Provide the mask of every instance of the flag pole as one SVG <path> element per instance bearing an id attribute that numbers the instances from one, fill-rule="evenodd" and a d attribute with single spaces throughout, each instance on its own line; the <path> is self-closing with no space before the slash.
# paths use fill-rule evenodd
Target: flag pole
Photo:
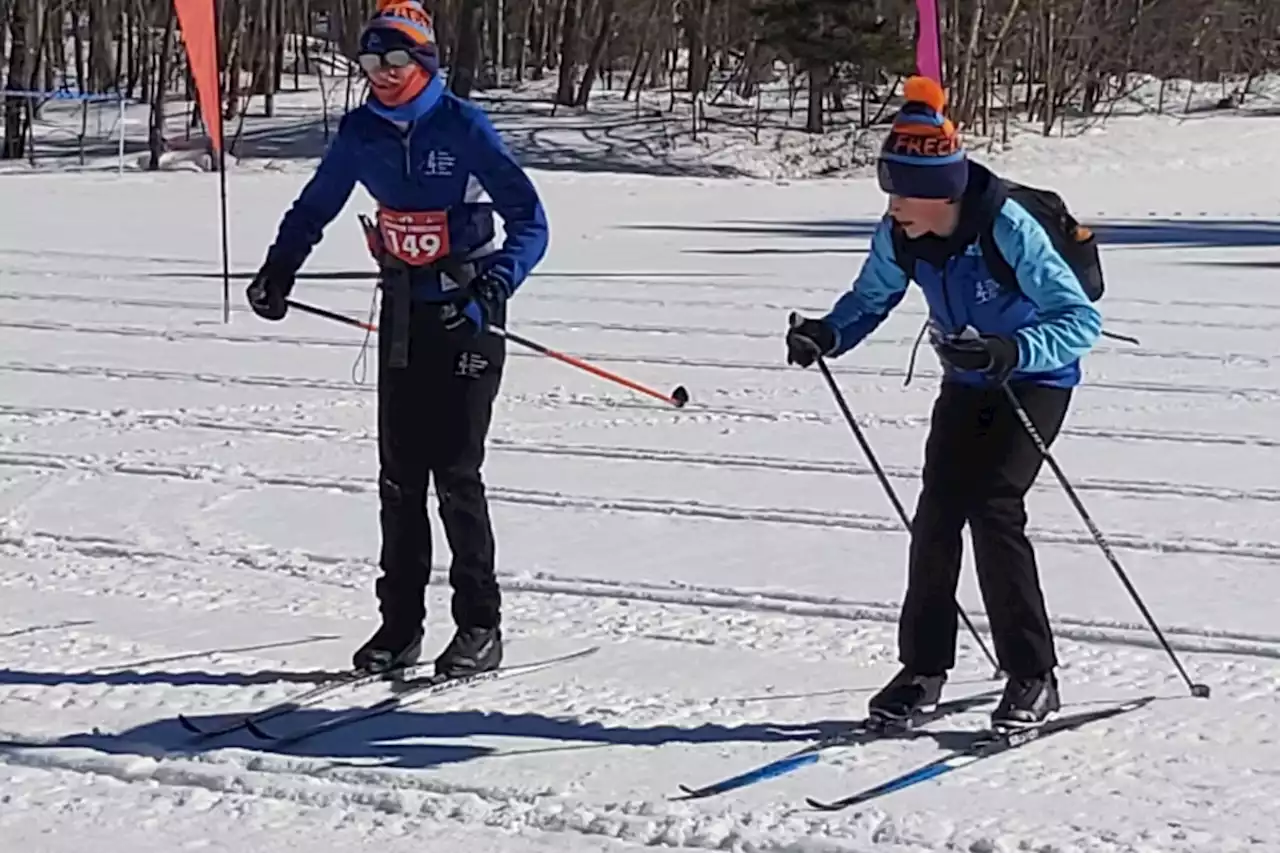
<path id="1" fill-rule="evenodd" d="M 217 149 L 219 178 L 221 246 L 223 281 L 223 324 L 230 323 L 230 282 L 228 201 L 226 167 L 225 124 L 221 119 L 225 90 L 222 84 L 220 20 L 220 3 L 216 0 L 211 0 L 214 15 L 213 28 L 213 36 L 216 62 L 220 70 L 218 77 L 218 101 L 217 108 L 219 112 Z"/>

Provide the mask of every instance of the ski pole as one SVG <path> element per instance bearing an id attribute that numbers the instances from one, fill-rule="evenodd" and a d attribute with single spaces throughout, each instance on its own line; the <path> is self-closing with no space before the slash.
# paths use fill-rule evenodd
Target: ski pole
<path id="1" fill-rule="evenodd" d="M 499 327 L 490 326 L 488 330 L 497 335 L 540 354 L 585 371 L 602 378 L 663 401 L 677 408 L 683 408 L 690 399 L 687 389 L 682 385 L 678 386 L 669 394 L 665 394 L 592 364 L 574 356 L 556 351 L 536 342 Z"/>
<path id="2" fill-rule="evenodd" d="M 1071 503 L 1084 522 L 1096 543 L 1118 576 L 1194 697 L 1207 698 L 1211 695 L 1208 684 L 1193 682 L 1141 597 L 1123 569 L 1113 550 L 1085 507 L 1049 449 L 1046 442 L 1006 379 L 1000 384 L 1022 426 L 1059 482 Z M 971 326 L 966 326 L 958 337 L 962 340 L 975 340 L 980 338 L 980 333 Z"/>
<path id="3" fill-rule="evenodd" d="M 497 326 L 490 326 L 489 331 L 513 343 L 520 345 L 540 354 L 585 371 L 648 396 L 655 398 L 678 408 L 684 407 L 689 400 L 689 394 L 685 386 L 677 386 L 671 394 L 665 394 L 592 364 L 584 360 L 549 348 Z M 382 236 L 377 227 L 367 215 L 360 213 L 358 217 L 371 257 L 381 265 L 384 254 Z M 443 258 L 444 269 L 453 277 L 465 283 L 458 265 Z"/>
<path id="4" fill-rule="evenodd" d="M 1049 449 L 1041 434 L 1007 381 L 1001 385 L 1023 427 L 1058 480 L 1072 504 L 1084 522 L 1096 543 L 1120 579 L 1194 697 L 1207 698 L 1211 695 L 1208 684 L 1193 682 L 1118 560 L 1113 550 L 1085 507 Z"/>
<path id="5" fill-rule="evenodd" d="M 854 416 L 843 394 L 830 371 L 823 357 L 818 354 L 816 361 L 847 423 L 906 530 L 911 533 L 912 525 L 907 512 Z M 994 669 L 993 678 L 998 678 L 1001 673 L 1000 667 L 961 605 L 956 601 L 956 610 L 982 652 Z M 790 322 L 793 327 L 799 322 L 799 316 L 793 312 L 790 317 Z"/>
<path id="6" fill-rule="evenodd" d="M 912 526 L 908 515 L 897 494 L 859 426 L 823 358 L 819 355 L 817 363 L 857 441 L 906 529 L 910 534 Z M 1001 671 L 999 665 L 977 631 L 974 625 L 961 605 L 956 601 L 957 612 L 985 656 L 994 669 L 993 678 L 999 678 Z"/>
<path id="7" fill-rule="evenodd" d="M 321 317 L 368 331 L 376 333 L 378 329 L 375 325 L 315 306 L 289 299 L 285 299 L 286 304 L 293 308 Z"/>
<path id="8" fill-rule="evenodd" d="M 685 407 L 690 398 L 687 389 L 682 385 L 677 387 L 669 394 L 665 394 L 642 384 L 597 366 L 577 357 L 557 351 L 498 326 L 489 326 L 488 331 L 511 342 L 599 377 L 663 401 L 677 408 Z M 287 305 L 305 312 L 374 333 L 378 332 L 378 326 L 328 310 L 286 298 Z"/>

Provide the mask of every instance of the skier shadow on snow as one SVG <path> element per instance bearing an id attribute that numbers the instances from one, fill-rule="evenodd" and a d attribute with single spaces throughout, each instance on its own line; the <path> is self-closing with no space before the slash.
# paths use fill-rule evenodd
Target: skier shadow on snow
<path id="1" fill-rule="evenodd" d="M 109 754 L 175 757 L 232 748 L 285 757 L 323 759 L 329 767 L 388 769 L 424 769 L 474 760 L 617 747 L 655 747 L 671 744 L 750 743 L 803 745 L 848 729 L 855 720 L 826 720 L 803 724 L 748 723 L 729 725 L 707 723 L 690 727 L 668 724 L 640 727 L 531 713 L 521 714 L 479 711 L 421 712 L 398 711 L 297 742 L 276 746 L 244 731 L 204 739 L 194 738 L 169 717 L 111 734 L 85 733 L 70 735 L 51 742 L 0 742 L 0 748 L 84 748 Z M 307 708 L 263 725 L 269 732 L 283 734 L 324 721 L 337 711 Z M 928 737 L 947 747 L 967 743 L 974 733 L 918 730 L 900 736 L 909 738 Z M 456 742 L 468 737 L 509 738 L 547 743 L 505 746 Z M 232 718 L 221 714 L 197 719 L 200 724 L 216 725 Z M 843 743 L 855 746 L 861 738 L 855 735 Z"/>

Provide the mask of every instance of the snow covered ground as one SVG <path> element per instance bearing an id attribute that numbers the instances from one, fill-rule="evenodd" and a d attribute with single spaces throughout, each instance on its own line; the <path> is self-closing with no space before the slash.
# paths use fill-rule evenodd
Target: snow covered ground
<path id="1" fill-rule="evenodd" d="M 275 749 L 240 734 L 191 745 L 174 716 L 215 721 L 309 688 L 320 670 L 339 670 L 372 627 L 376 513 L 373 378 L 358 371 L 361 334 L 306 315 L 269 326 L 243 309 L 242 291 L 307 165 L 230 174 L 234 315 L 222 324 L 215 176 L 196 174 L 10 174 L 0 184 L 0 850 L 46 851 L 304 850 L 671 851 L 1268 851 L 1280 849 L 1280 654 L 1277 505 L 1280 218 L 1272 117 L 1219 116 L 1159 127 L 1154 117 L 1009 152 L 1001 161 L 1018 176 L 1061 188 L 1108 240 L 1108 328 L 1140 338 L 1140 346 L 1107 341 L 1090 360 L 1058 457 L 1194 676 L 1214 687 L 1212 701 L 1192 699 L 1047 470 L 1032 497 L 1033 524 L 1060 649 L 1067 712 L 1152 693 L 1151 706 L 839 813 L 814 812 L 803 797 L 839 797 L 935 758 L 983 725 L 985 708 L 932 725 L 928 736 L 845 748 L 796 773 L 703 801 L 671 801 L 679 783 L 700 785 L 782 755 L 862 712 L 869 694 L 891 674 L 906 539 L 818 374 L 785 366 L 781 336 L 788 310 L 824 310 L 855 271 L 883 202 L 871 181 L 760 182 L 559 169 L 536 172 L 554 223 L 552 254 L 515 300 L 512 329 L 663 389 L 686 384 L 694 402 L 677 412 L 540 356 L 513 350 L 487 466 L 497 525 L 511 664 L 599 644 L 596 656 L 542 673 L 456 691 L 330 735 Z M 905 502 L 912 504 L 936 371 L 927 347 L 912 385 L 901 382 L 923 308 L 914 294 L 864 348 L 835 363 L 836 375 Z M 368 203 L 358 197 L 308 264 L 297 297 L 358 316 L 368 311 L 372 279 L 355 216 Z M 965 636 L 952 695 L 998 687 Z M 444 572 L 432 590 L 431 651 L 448 638 Z M 985 627 L 971 570 L 960 600 Z M 296 715 L 314 723 L 342 706 L 337 701 Z"/>

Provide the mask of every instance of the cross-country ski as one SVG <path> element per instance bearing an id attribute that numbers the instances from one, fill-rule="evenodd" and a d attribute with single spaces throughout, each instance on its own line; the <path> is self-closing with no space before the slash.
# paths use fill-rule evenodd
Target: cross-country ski
<path id="1" fill-rule="evenodd" d="M 249 720 L 245 725 L 255 737 L 273 742 L 277 746 L 293 743 L 390 712 L 418 701 L 455 689 L 473 686 L 495 680 L 529 674 L 595 654 L 599 650 L 599 646 L 593 646 L 572 653 L 545 660 L 500 667 L 482 672 L 452 677 L 425 675 L 401 681 L 392 681 L 392 695 L 373 704 L 340 711 L 321 722 L 277 734 L 262 728 L 260 719 Z"/>
<path id="2" fill-rule="evenodd" d="M 977 735 L 971 745 L 908 772 L 896 778 L 836 800 L 826 801 L 810 797 L 805 801 L 814 808 L 826 811 L 834 811 L 860 804 L 904 789 L 911 786 L 931 781 L 945 774 L 965 767 L 974 763 L 1044 739 L 1058 733 L 1076 731 L 1090 724 L 1143 708 L 1153 701 L 1153 697 L 1144 697 L 1091 711 L 1084 711 L 1062 716 L 1023 728 L 1005 730 Z"/>
<path id="3" fill-rule="evenodd" d="M 823 753 L 838 748 L 855 746 L 872 741 L 912 736 L 922 726 L 977 707 L 997 697 L 998 693 L 989 692 L 939 703 L 935 708 L 917 712 L 907 724 L 886 724 L 870 719 L 844 730 L 831 734 L 780 758 L 725 779 L 698 787 L 679 784 L 683 795 L 674 799 L 702 799 L 778 777 L 819 761 Z"/>
<path id="4" fill-rule="evenodd" d="M 250 713 L 234 717 L 230 721 L 218 726 L 206 727 L 197 723 L 184 714 L 179 714 L 176 718 L 182 727 L 198 738 L 208 738 L 230 733 L 307 707 L 323 701 L 338 692 L 356 690 L 364 686 L 386 680 L 391 676 L 387 673 L 371 673 L 355 670 L 349 670 L 280 702 Z M 412 671 L 405 669 L 406 674 Z"/>

